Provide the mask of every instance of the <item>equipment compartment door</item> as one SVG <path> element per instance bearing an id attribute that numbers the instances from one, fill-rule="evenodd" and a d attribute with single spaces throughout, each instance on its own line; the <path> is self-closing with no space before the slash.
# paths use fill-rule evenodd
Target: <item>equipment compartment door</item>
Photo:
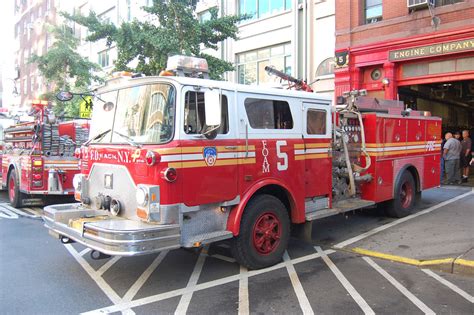
<path id="1" fill-rule="evenodd" d="M 197 91 L 190 87 L 183 89 L 182 97 L 183 101 L 181 130 L 182 158 L 182 169 L 177 171 L 183 175 L 183 201 L 187 206 L 191 206 L 228 201 L 235 199 L 238 195 L 238 172 L 239 158 L 242 154 L 237 138 L 235 112 L 235 107 L 232 103 L 234 99 L 232 92 L 222 91 L 221 106 L 221 124 L 217 130 L 217 135 L 215 139 L 207 139 L 202 135 L 209 127 L 205 126 L 204 89 Z"/>
<path id="2" fill-rule="evenodd" d="M 303 130 L 304 146 L 296 151 L 296 159 L 303 159 L 305 162 L 305 197 L 324 196 L 330 196 L 332 188 L 332 175 L 331 136 L 331 110 L 330 105 L 326 104 L 308 103 L 303 103 Z"/>

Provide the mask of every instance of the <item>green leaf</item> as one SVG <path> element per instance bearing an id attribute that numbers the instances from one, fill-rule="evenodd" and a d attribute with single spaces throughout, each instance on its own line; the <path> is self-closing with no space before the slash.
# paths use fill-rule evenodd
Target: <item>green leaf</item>
<path id="1" fill-rule="evenodd" d="M 86 16 L 78 14 L 73 15 L 63 14 L 66 18 L 88 28 L 89 32 L 88 41 L 106 40 L 108 45 L 116 45 L 118 57 L 115 63 L 115 71 L 121 71 L 125 70 L 150 75 L 157 75 L 165 68 L 168 57 L 177 54 L 182 54 L 194 56 L 205 56 L 208 60 L 211 78 L 220 80 L 225 72 L 234 70 L 231 63 L 203 54 L 201 48 L 217 49 L 219 43 L 228 38 L 236 39 L 238 34 L 237 23 L 250 17 L 233 15 L 219 17 L 217 8 L 210 9 L 211 19 L 203 23 L 200 22 L 194 12 L 193 1 L 185 0 L 176 0 L 162 1 L 154 0 L 152 6 L 143 8 L 152 18 L 153 23 L 135 20 L 128 22 L 124 22 L 119 26 L 101 21 L 95 12 L 91 12 Z M 131 61 L 137 61 L 136 66 L 130 67 Z"/>

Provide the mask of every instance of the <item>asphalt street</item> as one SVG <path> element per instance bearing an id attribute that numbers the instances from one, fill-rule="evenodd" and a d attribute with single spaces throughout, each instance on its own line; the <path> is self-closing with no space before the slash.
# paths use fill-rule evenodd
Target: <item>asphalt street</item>
<path id="1" fill-rule="evenodd" d="M 472 207 L 472 189 L 468 187 L 443 187 L 424 192 L 417 211 L 428 211 L 427 213 L 402 222 L 385 217 L 381 208 L 364 210 L 324 219 L 314 223 L 312 243 L 293 238 L 282 263 L 262 270 L 249 271 L 235 263 L 230 254 L 228 243 L 222 242 L 200 250 L 177 250 L 139 257 L 92 260 L 88 249 L 78 244 L 64 245 L 49 235 L 38 215 L 41 208 L 12 209 L 7 205 L 5 192 L 0 195 L 0 314 L 65 314 L 92 313 L 157 314 L 177 313 L 182 314 L 313 314 L 398 314 L 474 314 L 474 282 L 472 276 L 441 272 L 359 255 L 337 249 L 346 246 L 359 245 L 383 232 L 387 248 L 395 245 L 389 242 L 390 233 L 403 230 L 409 224 L 419 224 L 423 230 L 435 229 L 440 223 L 429 217 L 445 211 L 454 211 L 460 207 Z M 444 201 L 450 201 L 442 207 L 434 208 Z M 436 251 L 436 246 L 430 246 L 432 252 Z M 441 220 L 448 220 L 445 213 Z M 400 246 L 404 240 L 396 240 Z"/>

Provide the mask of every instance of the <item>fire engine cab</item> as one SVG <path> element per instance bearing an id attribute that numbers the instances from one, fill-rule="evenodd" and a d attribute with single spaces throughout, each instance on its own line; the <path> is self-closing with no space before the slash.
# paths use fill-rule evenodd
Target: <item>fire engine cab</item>
<path id="1" fill-rule="evenodd" d="M 88 122 L 84 120 L 57 122 L 47 116 L 47 101 L 35 100 L 32 104 L 30 114 L 32 121 L 13 125 L 3 130 L 5 143 L 3 150 L 1 176 L 3 180 L 2 187 L 8 189 L 9 200 L 12 206 L 17 207 L 42 203 L 46 196 L 60 195 L 65 196 L 74 194 L 74 188 L 72 184 L 73 178 L 79 171 L 78 158 L 73 155 L 76 147 L 87 141 L 89 128 Z"/>
<path id="2" fill-rule="evenodd" d="M 385 104 L 378 100 L 362 101 L 358 91 L 348 92 L 344 102 L 334 106 L 329 98 L 308 92 L 256 87 L 206 79 L 207 65 L 205 60 L 175 55 L 168 63 L 168 71 L 157 77 L 116 78 L 94 91 L 95 95 L 90 140 L 81 148 L 81 173 L 74 177 L 76 204 L 51 205 L 45 208 L 44 220 L 47 228 L 64 243 L 77 241 L 100 253 L 127 256 L 145 254 L 182 247 L 195 247 L 230 238 L 232 251 L 239 263 L 253 269 L 265 267 L 279 262 L 287 246 L 291 225 L 301 225 L 317 219 L 386 202 L 387 214 L 400 217 L 410 214 L 420 191 L 439 185 L 441 120 L 426 113 L 405 111 L 398 103 Z M 290 77 L 294 86 L 302 86 L 303 82 Z M 171 72 L 186 76 L 169 76 Z"/>

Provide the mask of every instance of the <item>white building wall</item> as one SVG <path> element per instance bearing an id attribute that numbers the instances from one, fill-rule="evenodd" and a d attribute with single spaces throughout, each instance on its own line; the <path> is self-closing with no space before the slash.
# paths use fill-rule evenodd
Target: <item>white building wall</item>
<path id="1" fill-rule="evenodd" d="M 313 2 L 312 11 L 313 22 L 311 28 L 310 52 L 311 58 L 308 66 L 310 74 L 310 82 L 317 80 L 312 86 L 315 91 L 318 92 L 327 93 L 333 96 L 334 88 L 334 73 L 321 76 L 317 76 L 318 67 L 321 63 L 329 58 L 333 62 L 335 47 L 335 0 L 317 0 Z"/>

